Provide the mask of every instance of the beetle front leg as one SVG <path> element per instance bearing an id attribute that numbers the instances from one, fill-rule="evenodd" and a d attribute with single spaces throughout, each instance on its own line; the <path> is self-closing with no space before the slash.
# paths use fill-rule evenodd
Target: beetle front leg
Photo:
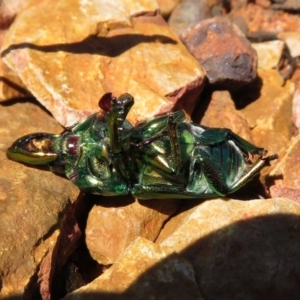
<path id="1" fill-rule="evenodd" d="M 175 176 L 177 175 L 182 165 L 182 162 L 180 156 L 180 151 L 178 141 L 177 128 L 177 124 L 174 120 L 174 118 L 173 113 L 170 113 L 168 117 L 168 128 L 170 137 L 170 141 L 172 153 L 173 166 L 174 170 Z"/>
<path id="2" fill-rule="evenodd" d="M 179 117 L 177 116 L 174 117 L 173 113 L 169 113 L 167 117 L 167 121 L 164 130 L 136 144 L 132 144 L 138 151 L 138 153 L 143 153 L 141 157 L 146 164 L 154 168 L 158 172 L 170 178 L 176 179 L 182 164 L 180 157 L 180 151 L 178 141 L 177 130 L 177 126 L 179 122 L 175 119 Z M 162 141 L 164 140 L 167 144 L 166 140 L 168 140 L 168 144 L 166 148 L 170 149 L 170 153 L 166 154 L 163 148 L 163 153 L 159 152 L 160 147 L 155 148 L 154 143 L 157 141 Z"/>
<path id="3" fill-rule="evenodd" d="M 106 118 L 110 140 L 110 150 L 113 155 L 117 155 L 121 153 L 122 150 L 121 139 L 122 126 L 130 110 L 134 103 L 134 99 L 131 95 L 126 93 L 127 94 L 123 94 L 117 99 L 114 97 L 112 97 L 111 102 L 111 106 L 109 110 L 106 114 Z"/>

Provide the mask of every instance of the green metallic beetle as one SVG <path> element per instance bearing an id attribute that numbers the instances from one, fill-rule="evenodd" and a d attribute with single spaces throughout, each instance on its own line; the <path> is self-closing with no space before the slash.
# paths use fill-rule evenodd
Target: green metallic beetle
<path id="1" fill-rule="evenodd" d="M 83 122 L 66 129 L 59 135 L 55 134 L 41 133 L 30 134 L 19 139 L 9 148 L 7 154 L 10 159 L 28 164 L 39 165 L 48 165 L 53 172 L 62 172 L 76 185 L 83 191 L 107 196 L 124 195 L 131 194 L 139 199 L 162 198 L 205 198 L 221 196 L 225 196 L 236 191 L 255 176 L 265 166 L 272 160 L 277 159 L 277 155 L 265 157 L 267 151 L 257 147 L 238 136 L 228 129 L 210 128 L 196 125 L 186 120 L 183 110 L 160 116 L 134 127 L 125 119 L 134 102 L 133 97 L 128 94 L 123 94 L 117 99 L 106 93 L 99 104 L 106 114 L 93 114 Z"/>

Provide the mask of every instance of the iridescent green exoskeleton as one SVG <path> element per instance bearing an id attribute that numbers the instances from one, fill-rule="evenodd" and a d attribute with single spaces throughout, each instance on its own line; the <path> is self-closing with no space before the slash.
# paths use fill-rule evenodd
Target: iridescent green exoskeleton
<path id="1" fill-rule="evenodd" d="M 9 158 L 24 163 L 42 165 L 47 164 L 53 172 L 62 172 L 76 185 L 81 189 L 88 192 L 108 196 L 131 194 L 139 199 L 162 198 L 204 198 L 220 196 L 225 196 L 237 190 L 254 177 L 265 166 L 272 160 L 276 159 L 277 155 L 265 157 L 267 151 L 257 147 L 238 136 L 228 129 L 208 128 L 194 124 L 186 120 L 183 111 L 174 112 L 158 117 L 134 127 L 127 121 L 126 117 L 134 102 L 133 97 L 128 94 L 123 94 L 117 99 L 106 94 L 99 106 L 105 111 L 104 116 L 99 113 L 91 116 L 83 122 L 66 129 L 59 135 L 44 133 L 30 134 L 19 139 L 9 148 L 7 153 Z"/>

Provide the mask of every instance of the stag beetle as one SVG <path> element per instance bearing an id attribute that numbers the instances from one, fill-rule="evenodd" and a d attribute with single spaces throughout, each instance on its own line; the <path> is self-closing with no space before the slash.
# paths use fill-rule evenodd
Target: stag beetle
<path id="1" fill-rule="evenodd" d="M 100 104 L 104 114 L 97 113 L 92 115 L 84 121 L 66 129 L 60 134 L 36 133 L 27 135 L 14 142 L 7 152 L 8 157 L 13 160 L 32 165 L 48 165 L 53 172 L 61 172 L 83 191 L 108 196 L 131 194 L 139 199 L 162 198 L 205 198 L 221 196 L 225 196 L 236 191 L 255 176 L 265 166 L 271 161 L 277 159 L 277 155 L 266 156 L 267 151 L 252 144 L 225 128 L 210 128 L 198 125 L 186 120 L 183 111 L 178 111 L 159 116 L 133 127 L 126 119 L 127 115 L 134 103 L 133 97 L 129 94 L 123 94 L 117 99 L 110 94 L 104 96 Z"/>

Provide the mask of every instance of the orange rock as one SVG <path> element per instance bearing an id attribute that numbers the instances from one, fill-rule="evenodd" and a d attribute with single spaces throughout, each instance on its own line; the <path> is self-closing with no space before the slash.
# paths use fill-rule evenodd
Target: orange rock
<path id="1" fill-rule="evenodd" d="M 183 259 L 175 253 L 169 256 L 165 253 L 159 245 L 156 245 L 144 238 L 137 238 L 122 254 L 116 263 L 102 275 L 89 284 L 80 288 L 64 297 L 63 300 L 82 299 L 86 300 L 99 299 L 142 300 L 149 299 L 184 299 L 186 300 L 203 299 L 195 281 L 193 267 Z"/>
<path id="2" fill-rule="evenodd" d="M 246 6 L 240 5 L 237 0 L 237 7 L 231 11 L 230 16 L 233 19 L 239 17 L 243 17 L 248 28 L 248 32 L 264 31 L 271 32 L 296 31 L 300 26 L 300 21 L 297 15 L 284 12 L 278 10 L 266 9 L 260 6 L 253 3 L 249 3 Z"/>
<path id="3" fill-rule="evenodd" d="M 30 95 L 29 93 L 24 85 L 20 79 L 16 75 L 12 70 L 10 70 L 3 62 L 1 57 L 0 60 L 0 102 L 14 98 L 21 97 Z M 26 0 L 13 0 L 5 1 L 5 0 L 0 2 L 0 47 L 2 47 L 3 39 L 8 29 L 15 18 L 17 13 L 25 4 Z"/>
<path id="4" fill-rule="evenodd" d="M 106 265 L 113 264 L 122 253 L 128 245 L 140 236 L 152 241 L 156 239 L 164 223 L 177 209 L 179 204 L 179 200 L 173 199 L 157 200 L 157 199 L 142 201 L 132 201 L 132 197 L 120 197 L 108 198 L 100 205 L 94 206 L 91 211 L 88 218 L 86 230 L 86 243 L 92 257 L 100 263 Z"/>
<path id="5" fill-rule="evenodd" d="M 280 159 L 272 168 L 270 172 L 271 180 L 273 177 L 274 183 L 270 188 L 270 194 L 274 197 L 281 197 L 285 196 L 296 201 L 300 203 L 300 146 L 300 134 L 298 136 L 292 139 L 289 143 L 279 155 Z"/>
<path id="6" fill-rule="evenodd" d="M 70 204 L 76 200 L 79 190 L 71 183 L 48 171 L 36 169 L 8 160 L 6 156 L 6 150 L 17 137 L 40 130 L 56 132 L 61 131 L 61 127 L 44 111 L 38 106 L 31 103 L 19 103 L 8 106 L 0 106 L 0 134 L 1 138 L 0 149 L 0 201 L 1 205 L 0 214 L 0 274 L 1 288 L 0 297 L 22 295 L 30 295 L 31 291 L 26 289 L 30 283 L 32 288 L 37 288 L 37 283 L 33 280 L 45 256 L 53 246 L 56 240 L 57 234 L 59 215 L 63 213 Z"/>
<path id="7" fill-rule="evenodd" d="M 269 154 L 277 153 L 288 143 L 292 135 L 291 117 L 292 105 L 292 99 L 294 91 L 294 84 L 289 81 L 282 87 L 282 79 L 277 71 L 273 70 L 259 70 L 258 74 L 262 81 L 259 93 L 260 93 L 259 97 L 244 108 L 242 111 L 252 129 L 252 133 L 254 144 L 269 150 Z M 251 90 L 253 94 L 257 93 L 253 90 Z"/>
<path id="8" fill-rule="evenodd" d="M 207 201 L 191 208 L 182 211 L 168 222 L 156 241 L 166 253 L 177 253 L 189 261 L 195 270 L 197 283 L 201 292 L 213 299 L 231 300 L 234 295 L 238 295 L 242 299 L 249 299 L 255 294 L 255 299 L 277 299 L 279 294 L 284 299 L 297 299 L 300 289 L 298 282 L 300 275 L 300 263 L 298 259 L 300 252 L 300 243 L 299 236 L 300 204 L 286 198 L 274 198 L 261 200 L 243 201 L 218 199 Z"/>
<path id="9" fill-rule="evenodd" d="M 134 96 L 136 103 L 129 115 L 129 120 L 134 123 L 156 115 L 165 113 L 175 108 L 178 109 L 184 107 L 189 114 L 193 110 L 196 99 L 203 87 L 204 73 L 198 62 L 194 59 L 160 15 L 156 14 L 157 5 L 155 1 L 133 2 L 123 1 L 113 2 L 108 6 L 106 1 L 88 1 L 78 0 L 53 2 L 54 1 L 30 1 L 18 16 L 5 37 L 2 54 L 4 61 L 19 76 L 30 91 L 53 115 L 62 125 L 69 126 L 85 118 L 93 112 L 98 111 L 98 101 L 105 92 L 112 92 L 116 97 L 127 91 Z"/>
<path id="10" fill-rule="evenodd" d="M 211 99 L 202 99 L 195 111 L 193 115 L 193 119 L 197 120 L 201 113 L 205 111 L 204 115 L 201 119 L 200 124 L 206 126 L 211 127 L 228 128 L 250 142 L 253 142 L 250 128 L 242 112 L 236 110 L 235 105 L 228 91 L 216 91 L 211 94 Z M 206 101 L 210 101 L 206 110 L 204 106 L 207 105 Z"/>

